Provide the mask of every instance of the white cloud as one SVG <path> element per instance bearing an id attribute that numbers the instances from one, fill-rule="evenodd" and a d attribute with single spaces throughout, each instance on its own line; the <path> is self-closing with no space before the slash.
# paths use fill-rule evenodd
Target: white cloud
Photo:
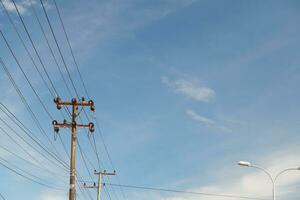
<path id="1" fill-rule="evenodd" d="M 66 195 L 62 195 L 47 193 L 42 194 L 38 199 L 41 200 L 64 200 L 66 199 Z"/>
<path id="2" fill-rule="evenodd" d="M 197 113 L 192 110 L 188 109 L 187 111 L 186 109 L 186 112 L 188 115 L 189 116 L 193 119 L 204 124 L 209 125 L 215 125 L 215 121 L 212 120 L 200 115 L 200 114 Z"/>
<path id="3" fill-rule="evenodd" d="M 227 172 L 225 177 L 220 177 L 219 183 L 213 185 L 200 188 L 200 191 L 208 190 L 212 192 L 234 194 L 251 196 L 262 197 L 271 197 L 272 186 L 271 182 L 266 174 L 259 170 L 251 168 L 243 168 L 239 169 L 244 171 L 244 175 L 240 176 L 240 178 L 237 174 L 237 169 L 234 170 L 233 167 L 226 167 L 226 169 L 222 170 L 221 169 L 222 173 Z M 300 164 L 299 155 L 297 155 L 297 151 L 290 149 L 291 150 L 280 152 L 274 153 L 268 154 L 270 155 L 260 157 L 257 162 L 268 170 L 273 176 L 284 169 L 289 168 L 299 167 Z M 276 184 L 278 196 L 286 196 L 298 193 L 296 190 L 292 190 L 287 188 L 288 185 L 299 183 L 300 181 L 300 171 L 290 171 L 280 176 Z M 231 180 L 227 180 L 231 175 Z M 227 181 L 222 181 L 222 179 L 225 180 Z"/>
<path id="4" fill-rule="evenodd" d="M 208 87 L 203 86 L 199 86 L 193 82 L 188 80 L 183 79 L 179 79 L 174 81 L 170 81 L 168 77 L 162 77 L 162 82 L 169 86 L 170 88 L 174 89 L 175 92 L 185 95 L 185 96 L 197 101 L 205 102 L 209 102 L 213 100 L 215 98 L 216 94 L 214 90 Z"/>
<path id="5" fill-rule="evenodd" d="M 186 112 L 187 115 L 194 120 L 203 124 L 209 127 L 211 127 L 219 129 L 223 131 L 230 132 L 232 131 L 228 128 L 224 126 L 219 125 L 213 120 L 203 116 L 190 109 L 187 109 Z"/>
<path id="6" fill-rule="evenodd" d="M 14 5 L 12 1 L 6 0 L 4 0 L 2 1 L 4 5 L 9 12 L 16 12 L 15 6 Z M 25 1 L 21 3 L 16 3 L 16 5 L 20 13 L 22 14 L 26 12 L 26 4 L 23 3 L 27 1 Z"/>
<path id="7" fill-rule="evenodd" d="M 200 186 L 190 187 L 185 191 L 190 191 L 202 193 L 219 194 L 267 199 L 271 199 L 272 193 L 272 184 L 267 175 L 263 173 L 263 172 L 253 168 L 244 168 L 237 166 L 234 162 L 228 166 L 221 167 L 216 171 L 215 169 L 211 169 L 211 171 L 207 172 L 209 175 L 217 178 L 212 184 Z M 299 154 L 298 156 L 299 148 L 292 148 L 288 147 L 288 149 L 266 155 L 258 156 L 255 163 L 259 163 L 274 175 L 286 168 L 297 167 L 300 165 Z M 294 197 L 299 197 L 299 187 L 292 187 L 292 185 L 296 185 L 300 183 L 300 171 L 290 171 L 281 175 L 278 180 L 276 185 L 277 195 L 276 195 L 278 199 L 287 199 L 294 200 L 299 198 L 291 198 Z M 239 199 L 237 198 L 222 197 L 199 195 L 194 195 L 166 194 L 169 196 L 162 196 L 166 193 L 158 195 L 156 199 L 173 200 L 228 200 Z"/>

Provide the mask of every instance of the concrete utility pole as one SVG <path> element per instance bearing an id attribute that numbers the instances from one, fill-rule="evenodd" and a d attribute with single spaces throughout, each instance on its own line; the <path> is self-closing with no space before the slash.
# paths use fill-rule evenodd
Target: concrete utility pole
<path id="1" fill-rule="evenodd" d="M 89 128 L 90 132 L 94 132 L 94 124 L 90 122 L 90 123 L 86 125 L 82 124 L 77 124 L 76 119 L 76 118 L 79 114 L 78 111 L 78 107 L 86 107 L 86 106 L 90 107 L 91 111 L 95 111 L 94 103 L 91 99 L 87 102 L 84 101 L 84 98 L 82 98 L 82 101 L 77 101 L 74 97 L 71 102 L 67 102 L 63 101 L 58 97 L 57 97 L 53 100 L 57 107 L 57 109 L 61 109 L 63 105 L 64 106 L 72 106 L 72 117 L 71 115 L 72 122 L 68 123 L 66 119 L 62 122 L 64 123 L 59 123 L 55 120 L 52 122 L 54 129 L 55 132 L 58 133 L 60 128 L 70 128 L 72 132 L 71 141 L 71 148 L 70 169 L 70 183 L 69 196 L 69 200 L 75 200 L 75 175 L 76 167 L 75 163 L 76 143 L 76 129 L 79 128 Z"/>
<path id="2" fill-rule="evenodd" d="M 111 176 L 116 175 L 116 174 L 115 170 L 113 173 L 109 173 L 105 171 L 107 170 L 102 171 L 104 172 L 99 171 L 101 172 L 96 172 L 96 170 L 94 174 L 97 175 L 98 175 L 98 184 L 97 186 L 95 182 L 93 186 L 87 186 L 85 182 L 84 185 L 84 187 L 87 188 L 97 188 L 97 200 L 100 200 L 101 195 L 102 185 L 104 186 L 104 184 L 102 184 L 102 176 Z"/>

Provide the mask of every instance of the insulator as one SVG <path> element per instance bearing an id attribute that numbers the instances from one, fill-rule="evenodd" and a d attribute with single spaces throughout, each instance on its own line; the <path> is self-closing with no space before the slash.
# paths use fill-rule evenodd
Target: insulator
<path id="1" fill-rule="evenodd" d="M 84 102 L 85 100 L 85 98 L 83 97 L 81 97 L 81 101 Z"/>
<path id="2" fill-rule="evenodd" d="M 95 188 L 96 184 L 94 181 L 94 186 Z"/>
<path id="3" fill-rule="evenodd" d="M 63 107 L 61 105 L 57 104 L 57 109 L 59 110 Z"/>
<path id="4" fill-rule="evenodd" d="M 76 103 L 77 102 L 76 98 L 73 98 L 72 101 L 72 103 Z"/>
<path id="5" fill-rule="evenodd" d="M 58 104 L 60 101 L 61 100 L 60 97 L 55 97 L 54 99 L 54 103 Z"/>
<path id="6" fill-rule="evenodd" d="M 58 127 L 54 127 L 54 130 L 57 134 L 59 132 L 59 128 Z"/>
<path id="7" fill-rule="evenodd" d="M 92 134 L 95 130 L 94 127 L 94 124 L 93 123 L 89 123 L 89 130 Z"/>
<path id="8" fill-rule="evenodd" d="M 90 105 L 90 109 L 93 113 L 95 110 L 95 106 L 93 104 L 91 107 Z"/>
<path id="9" fill-rule="evenodd" d="M 88 102 L 90 106 L 93 106 L 94 104 L 93 100 L 89 100 L 89 102 Z"/>
<path id="10" fill-rule="evenodd" d="M 52 123 L 52 125 L 55 125 L 53 126 L 57 125 L 57 121 L 55 120 L 53 120 Z"/>

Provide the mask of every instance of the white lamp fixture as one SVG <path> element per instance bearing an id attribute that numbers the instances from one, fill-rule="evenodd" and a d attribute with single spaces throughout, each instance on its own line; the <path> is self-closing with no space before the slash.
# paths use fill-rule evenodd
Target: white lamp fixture
<path id="1" fill-rule="evenodd" d="M 251 165 L 251 163 L 246 161 L 240 161 L 239 160 L 238 165 L 248 167 L 252 166 Z"/>

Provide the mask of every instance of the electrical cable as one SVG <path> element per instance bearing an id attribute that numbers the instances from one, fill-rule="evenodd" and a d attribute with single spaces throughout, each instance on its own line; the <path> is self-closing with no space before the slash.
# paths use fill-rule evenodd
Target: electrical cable
<path id="1" fill-rule="evenodd" d="M 1 196 L 2 200 L 6 200 L 6 199 L 0 192 L 0 198 Z"/>
<path id="2" fill-rule="evenodd" d="M 40 124 L 28 103 L 24 96 L 15 82 L 7 68 L 1 57 L 0 58 L 0 63 L 5 72 L 9 78 L 9 79 L 13 86 L 16 91 L 21 99 L 22 102 L 25 106 L 28 111 L 31 115 L 32 118 L 34 122 L 40 130 L 43 130 Z M 49 155 L 55 159 L 58 163 L 62 164 L 63 167 L 66 167 L 63 162 L 56 157 L 53 153 L 47 150 L 47 152 L 49 152 Z M 47 135 L 44 130 L 42 133 L 47 136 Z M 47 138 L 50 140 L 48 137 Z M 51 144 L 53 145 L 52 142 Z"/>
<path id="3" fill-rule="evenodd" d="M 35 135 L 32 131 L 27 128 L 8 108 L 1 102 L 0 103 L 0 109 L 13 123 L 19 127 L 22 132 L 23 132 L 36 144 L 44 151 L 53 158 L 55 159 L 57 158 L 43 146 L 40 140 L 36 137 L 34 137 Z M 47 156 L 47 160 L 51 162 L 53 162 L 48 158 Z M 42 152 L 38 151 L 39 154 L 42 154 L 40 153 Z"/>
<path id="4" fill-rule="evenodd" d="M 240 196 L 236 195 L 218 194 L 212 193 L 198 192 L 186 191 L 180 190 L 168 189 L 153 187 L 136 186 L 130 185 L 125 185 L 113 184 L 105 183 L 105 185 L 115 186 L 120 187 L 137 189 L 148 190 L 166 192 L 179 193 L 186 194 L 199 195 L 206 196 L 221 197 L 241 199 L 258 200 L 269 200 L 271 199 L 258 198 L 254 197 Z"/>
<path id="5" fill-rule="evenodd" d="M 38 181 L 31 178 L 13 169 L 2 162 L 0 160 L 0 165 L 1 165 L 12 172 L 24 178 L 25 179 L 26 179 L 39 185 L 46 187 L 50 189 L 58 190 L 62 190 L 61 189 L 55 188 L 53 187 Z"/>
<path id="6" fill-rule="evenodd" d="M 21 35 L 18 30 L 16 26 L 7 9 L 2 0 L 0 1 L 4 11 L 5 11 L 6 16 L 8 17 L 9 21 L 13 27 L 18 37 L 21 42 L 22 45 L 27 53 L 27 54 L 34 66 L 39 75 L 42 79 L 43 82 L 52 96 L 55 96 L 51 89 L 50 88 L 48 84 L 44 78 L 41 72 L 37 66 L 37 65 L 25 43 L 21 36 Z"/>

